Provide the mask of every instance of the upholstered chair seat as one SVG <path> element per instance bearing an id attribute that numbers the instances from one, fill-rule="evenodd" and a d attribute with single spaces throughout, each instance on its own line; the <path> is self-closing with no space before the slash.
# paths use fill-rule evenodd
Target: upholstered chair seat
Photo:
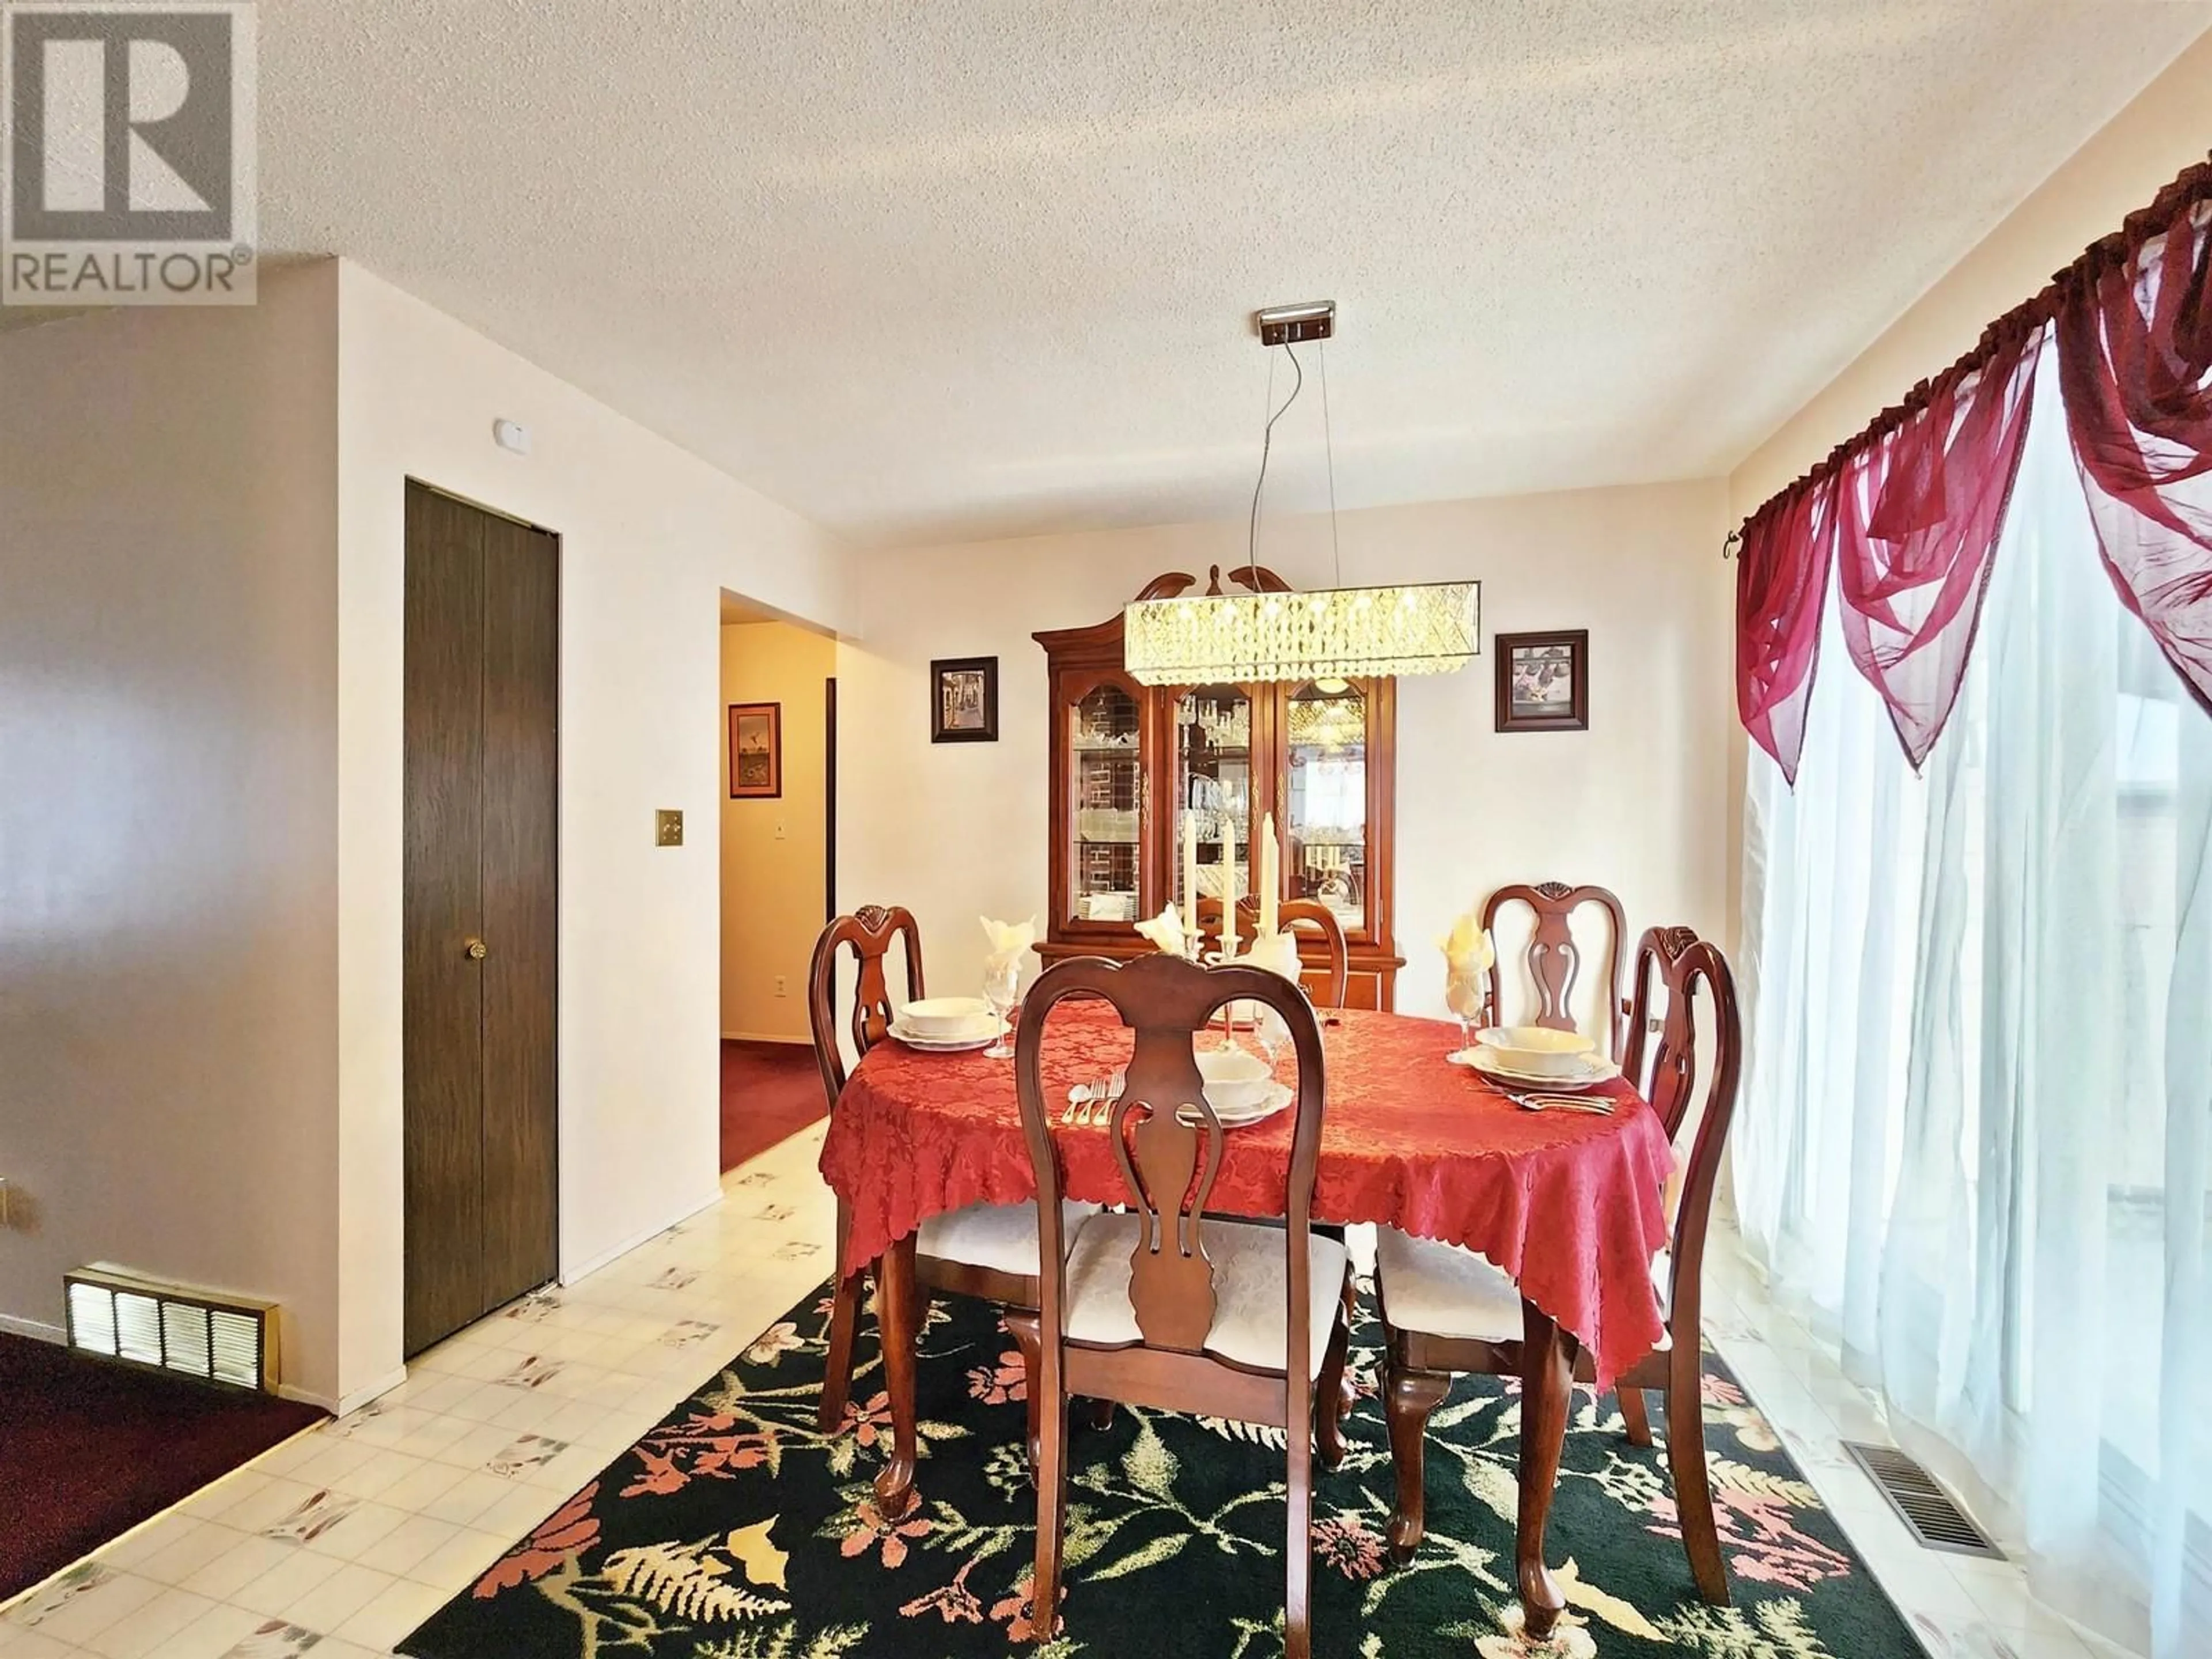
<path id="1" fill-rule="evenodd" d="M 1284 1231 L 1210 1218 L 1204 1237 L 1213 1269 L 1214 1316 L 1203 1347 L 1206 1353 L 1249 1369 L 1281 1371 L 1287 1364 L 1287 1281 Z M 1098 1214 L 1080 1228 L 1067 1255 L 1066 1340 L 1104 1347 L 1143 1341 L 1130 1294 L 1132 1258 L 1142 1223 L 1135 1213 Z M 1310 1330 L 1329 1331 L 1346 1270 L 1347 1251 L 1340 1243 L 1318 1236 L 1310 1239 Z M 1308 1355 L 1310 1376 L 1318 1377 L 1327 1353 L 1325 1344 L 1312 1343 Z"/>
<path id="2" fill-rule="evenodd" d="M 1010 1206 L 975 1205 L 924 1220 L 917 1235 L 917 1254 L 936 1261 L 957 1263 L 1019 1278 L 1035 1279 L 1040 1271 L 1039 1233 L 1036 1203 L 1025 1202 Z M 1099 1206 L 1063 1200 L 1062 1211 L 1066 1235 L 1073 1240 L 1084 1222 L 1097 1212 Z"/>
<path id="3" fill-rule="evenodd" d="M 1519 1341 L 1522 1329 L 1522 1300 L 1516 1284 L 1481 1255 L 1451 1245 L 1419 1238 L 1388 1227 L 1378 1229 L 1376 1245 L 1376 1290 L 1385 1317 L 1393 1328 L 1448 1339 L 1498 1344 Z M 1651 1271 L 1663 1318 L 1668 1302 L 1672 1269 L 1670 1252 L 1662 1250 L 1655 1257 Z M 1671 1334 L 1661 1339 L 1660 1352 L 1671 1346 Z"/>

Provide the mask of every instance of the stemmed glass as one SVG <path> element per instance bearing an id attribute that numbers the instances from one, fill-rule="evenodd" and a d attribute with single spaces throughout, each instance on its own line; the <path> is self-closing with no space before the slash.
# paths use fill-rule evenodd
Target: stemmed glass
<path id="1" fill-rule="evenodd" d="M 1272 1007 L 1263 1004 L 1255 1004 L 1254 1035 L 1271 1070 L 1274 1066 L 1283 1046 L 1289 1037 L 1289 1030 L 1280 1017 Z"/>
<path id="2" fill-rule="evenodd" d="M 1018 1002 L 1020 975 L 1019 955 L 1012 952 L 987 960 L 983 979 L 983 995 L 994 1018 L 994 1041 L 984 1052 L 985 1058 L 1011 1059 L 1015 1052 L 1011 1042 L 1012 1029 L 1006 1014 Z"/>
<path id="3" fill-rule="evenodd" d="M 1454 1014 L 1460 1026 L 1460 1043 L 1458 1052 L 1465 1052 L 1473 1047 L 1473 1027 L 1484 1012 L 1486 998 L 1484 978 L 1480 975 L 1449 972 L 1444 993 L 1446 1006 Z"/>

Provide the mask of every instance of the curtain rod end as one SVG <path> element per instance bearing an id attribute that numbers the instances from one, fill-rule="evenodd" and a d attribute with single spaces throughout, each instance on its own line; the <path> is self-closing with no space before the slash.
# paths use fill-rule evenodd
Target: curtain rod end
<path id="1" fill-rule="evenodd" d="M 1744 541 L 1742 531 L 1739 530 L 1729 533 L 1723 541 L 1721 551 L 1721 557 L 1725 562 L 1735 557 Z"/>

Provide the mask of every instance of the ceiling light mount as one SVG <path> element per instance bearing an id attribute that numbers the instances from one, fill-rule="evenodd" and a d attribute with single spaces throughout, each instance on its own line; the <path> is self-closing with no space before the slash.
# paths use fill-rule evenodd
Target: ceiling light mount
<path id="1" fill-rule="evenodd" d="M 1334 337 L 1336 307 L 1334 301 L 1321 301 L 1266 307 L 1254 313 L 1254 321 L 1263 346 L 1271 347 L 1325 340 Z"/>

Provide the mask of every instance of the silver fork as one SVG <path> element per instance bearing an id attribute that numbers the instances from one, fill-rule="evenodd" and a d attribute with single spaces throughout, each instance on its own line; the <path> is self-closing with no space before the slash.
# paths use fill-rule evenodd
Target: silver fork
<path id="1" fill-rule="evenodd" d="M 1118 1071 L 1109 1078 L 1093 1086 L 1090 1093 L 1090 1103 L 1085 1113 L 1079 1115 L 1077 1121 L 1086 1127 L 1107 1127 L 1110 1125 L 1113 1107 L 1125 1086 L 1126 1073 Z"/>
<path id="2" fill-rule="evenodd" d="M 1060 1121 L 1064 1126 L 1087 1127 L 1094 1121 L 1091 1115 L 1094 1104 L 1102 1105 L 1110 1101 L 1118 1082 L 1117 1077 L 1102 1079 L 1091 1083 L 1079 1083 L 1070 1090 L 1068 1107 L 1063 1113 Z"/>
<path id="3" fill-rule="evenodd" d="M 1579 1112 L 1589 1115 L 1611 1115 L 1614 1108 L 1610 1102 L 1565 1096 L 1539 1094 L 1521 1094 L 1507 1092 L 1504 1097 L 1518 1108 L 1533 1111 L 1559 1110 Z"/>

